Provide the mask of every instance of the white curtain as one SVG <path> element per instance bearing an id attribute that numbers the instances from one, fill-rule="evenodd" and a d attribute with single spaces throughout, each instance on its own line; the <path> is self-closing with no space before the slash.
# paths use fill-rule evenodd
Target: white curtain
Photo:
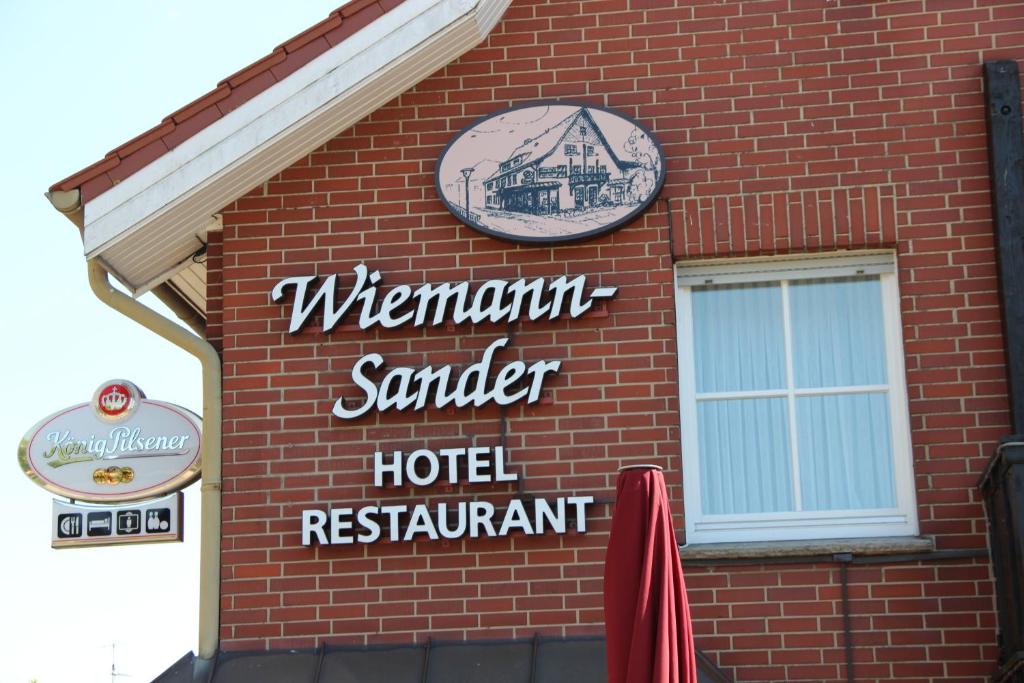
<path id="1" fill-rule="evenodd" d="M 787 407 L 785 398 L 715 400 L 698 402 L 698 425 L 700 456 L 702 509 L 705 514 L 734 514 L 794 511 Z"/>
<path id="2" fill-rule="evenodd" d="M 812 388 L 886 384 L 885 351 L 880 281 L 876 278 L 866 279 L 818 279 L 792 282 L 789 288 L 794 383 L 796 388 Z"/>
<path id="3" fill-rule="evenodd" d="M 886 392 L 842 395 L 798 397 L 796 403 L 802 509 L 807 510 L 834 510 L 888 508 L 896 505 L 890 441 L 888 398 Z"/>
<path id="4" fill-rule="evenodd" d="M 778 389 L 785 388 L 785 365 L 781 289 L 778 283 L 761 283 L 719 287 L 698 287 L 693 289 L 694 347 L 696 366 L 696 388 L 698 393 Z"/>
<path id="5" fill-rule="evenodd" d="M 878 277 L 799 280 L 793 282 L 694 287 L 691 291 L 702 507 L 705 514 L 728 514 L 885 508 L 895 506 L 881 290 Z M 792 386 L 787 385 L 784 297 L 788 297 Z M 742 392 L 769 391 L 777 395 L 744 397 Z M 790 410 L 795 409 L 795 428 L 790 425 Z M 708 396 L 728 392 L 730 396 Z"/>

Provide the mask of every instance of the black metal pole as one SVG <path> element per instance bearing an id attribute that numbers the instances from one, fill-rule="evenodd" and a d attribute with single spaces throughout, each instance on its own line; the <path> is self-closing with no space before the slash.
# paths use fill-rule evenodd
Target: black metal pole
<path id="1" fill-rule="evenodd" d="M 1010 399 L 1014 433 L 1024 433 L 1024 143 L 1022 139 L 1022 123 L 1019 68 L 1014 60 L 985 62 L 984 70 L 992 203 L 998 253 Z"/>
<path id="2" fill-rule="evenodd" d="M 853 559 L 852 554 L 846 553 L 834 554 L 834 560 L 840 563 L 841 598 L 842 602 L 843 617 L 844 647 L 846 663 L 846 683 L 852 683 L 856 680 L 854 666 L 854 648 L 850 599 L 848 568 Z"/>

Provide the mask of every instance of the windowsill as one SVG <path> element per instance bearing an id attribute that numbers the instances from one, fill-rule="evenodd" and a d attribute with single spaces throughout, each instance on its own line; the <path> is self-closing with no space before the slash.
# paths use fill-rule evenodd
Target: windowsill
<path id="1" fill-rule="evenodd" d="M 932 552 L 935 548 L 932 537 L 887 537 L 815 540 L 689 544 L 678 548 L 682 561 L 721 560 L 816 557 L 840 554 L 851 554 L 856 556 L 913 554 Z"/>

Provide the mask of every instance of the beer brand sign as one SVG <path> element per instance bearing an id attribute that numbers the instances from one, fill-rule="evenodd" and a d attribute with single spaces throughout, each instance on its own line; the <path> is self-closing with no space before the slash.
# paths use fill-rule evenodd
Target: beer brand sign
<path id="1" fill-rule="evenodd" d="M 141 500 L 183 488 L 200 475 L 200 418 L 184 408 L 168 403 L 146 399 L 137 386 L 125 380 L 112 380 L 99 387 L 90 402 L 76 405 L 44 418 L 25 435 L 19 447 L 19 462 L 23 470 L 34 482 L 53 493 L 77 500 L 93 502 L 115 502 Z"/>
<path id="2" fill-rule="evenodd" d="M 558 243 L 585 240 L 611 232 L 639 216 L 655 199 L 665 180 L 665 162 L 660 147 L 649 131 L 625 116 L 601 107 L 553 102 L 541 102 L 497 112 L 473 123 L 450 142 L 436 164 L 435 183 L 439 196 L 450 212 L 467 225 L 489 236 L 520 243 Z"/>

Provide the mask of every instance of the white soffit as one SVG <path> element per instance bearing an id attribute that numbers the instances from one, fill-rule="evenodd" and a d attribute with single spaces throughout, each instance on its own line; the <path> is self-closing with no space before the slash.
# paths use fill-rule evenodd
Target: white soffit
<path id="1" fill-rule="evenodd" d="M 180 295 L 188 301 L 205 317 L 206 309 L 206 276 L 207 272 L 204 261 L 197 263 L 191 263 L 185 268 L 170 278 L 168 282 Z"/>
<path id="2" fill-rule="evenodd" d="M 86 258 L 100 258 L 137 296 L 177 273 L 202 243 L 198 237 L 214 215 L 229 204 L 480 43 L 491 31 L 512 0 L 408 0 L 88 203 L 84 207 L 84 239 Z"/>

